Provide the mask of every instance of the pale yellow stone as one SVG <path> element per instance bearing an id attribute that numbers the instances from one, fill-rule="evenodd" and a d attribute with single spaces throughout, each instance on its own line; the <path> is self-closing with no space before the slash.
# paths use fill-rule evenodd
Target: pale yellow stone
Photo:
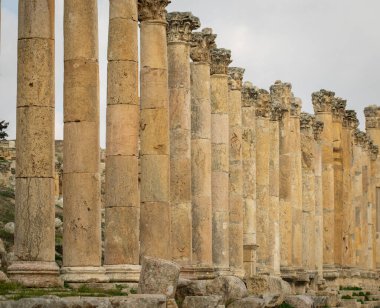
<path id="1" fill-rule="evenodd" d="M 182 265 L 191 265 L 192 247 L 192 217 L 191 202 L 180 203 L 176 199 L 171 205 L 171 247 L 171 255 L 173 260 Z"/>
<path id="2" fill-rule="evenodd" d="M 109 22 L 109 29 L 108 52 L 108 60 L 111 61 L 120 60 L 131 61 L 138 62 L 138 41 L 134 39 L 129 39 L 137 37 L 138 24 L 136 20 L 131 19 L 129 15 L 124 18 L 111 18 Z M 135 10 L 132 4 L 130 10 Z M 115 5 L 113 5 L 112 9 L 115 9 Z"/>
<path id="3" fill-rule="evenodd" d="M 228 84 L 228 79 L 227 75 L 212 75 L 211 78 L 211 101 L 212 113 L 215 114 L 227 114 L 228 110 L 228 89 L 227 82 Z"/>
<path id="4" fill-rule="evenodd" d="M 228 114 L 212 114 L 211 118 L 212 136 L 212 143 L 215 144 L 229 144 L 229 119 Z"/>
<path id="5" fill-rule="evenodd" d="M 110 3 L 110 19 L 122 18 L 129 19 L 136 21 L 137 21 L 137 1 L 135 0 L 112 0 Z"/>
<path id="6" fill-rule="evenodd" d="M 229 216 L 227 211 L 214 211 L 213 214 L 213 264 L 216 269 L 225 269 L 229 267 Z"/>
<path id="7" fill-rule="evenodd" d="M 210 140 L 204 139 L 197 139 L 192 141 L 191 146 L 192 168 L 191 170 L 192 174 L 192 195 L 201 197 L 202 196 L 211 198 L 211 147 Z"/>
<path id="8" fill-rule="evenodd" d="M 191 147 L 191 131 L 187 129 L 177 128 L 173 128 L 170 132 L 170 155 L 172 159 L 188 159 L 190 165 Z"/>
<path id="9" fill-rule="evenodd" d="M 166 69 L 160 69 L 143 66 L 141 69 L 141 89 L 152 89 L 148 91 L 141 90 L 141 108 L 143 109 L 164 108 L 168 106 L 168 73 Z"/>

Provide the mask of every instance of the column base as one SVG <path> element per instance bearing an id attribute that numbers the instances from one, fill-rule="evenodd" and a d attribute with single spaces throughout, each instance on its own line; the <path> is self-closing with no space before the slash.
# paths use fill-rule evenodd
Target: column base
<path id="1" fill-rule="evenodd" d="M 8 268 L 7 272 L 9 276 L 10 280 L 21 284 L 27 287 L 45 288 L 58 287 L 63 287 L 63 281 L 59 275 L 59 269 L 58 265 L 54 262 L 32 261 L 14 261 Z"/>
<path id="2" fill-rule="evenodd" d="M 192 266 L 190 267 L 185 267 L 181 268 L 180 277 L 185 279 L 194 280 L 210 280 L 215 278 L 216 274 L 214 268 L 207 266 Z"/>
<path id="3" fill-rule="evenodd" d="M 140 265 L 127 265 L 121 264 L 123 265 L 104 265 L 105 270 L 106 274 L 109 278 L 110 283 L 111 282 L 139 282 L 140 277 L 141 267 Z"/>
<path id="4" fill-rule="evenodd" d="M 232 274 L 229 268 L 226 268 L 216 267 L 214 268 L 215 276 L 215 277 L 220 276 L 231 276 Z"/>
<path id="5" fill-rule="evenodd" d="M 61 270 L 61 277 L 65 282 L 82 283 L 98 283 L 109 282 L 109 278 L 106 274 L 106 271 L 104 267 L 94 267 L 88 266 L 90 267 L 63 267 Z"/>
<path id="6" fill-rule="evenodd" d="M 333 265 L 324 264 L 323 267 L 323 278 L 329 280 L 333 280 L 339 277 L 339 273 L 337 268 Z"/>

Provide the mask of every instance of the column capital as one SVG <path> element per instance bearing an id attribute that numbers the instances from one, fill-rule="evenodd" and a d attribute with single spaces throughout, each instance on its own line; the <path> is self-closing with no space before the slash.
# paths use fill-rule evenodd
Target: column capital
<path id="1" fill-rule="evenodd" d="M 281 104 L 277 101 L 271 101 L 270 108 L 270 117 L 271 121 L 281 121 L 283 117 L 283 116 L 286 111 Z"/>
<path id="2" fill-rule="evenodd" d="M 168 21 L 167 30 L 167 35 L 168 43 L 178 42 L 189 43 L 191 39 L 192 35 L 191 36 L 192 31 L 197 29 L 201 26 L 199 18 L 194 16 L 191 12 L 171 12 L 167 14 L 167 23 Z"/>
<path id="3" fill-rule="evenodd" d="M 311 115 L 312 114 L 302 112 L 300 115 L 300 126 L 301 130 L 307 130 L 312 129 L 315 121 L 315 116 Z"/>
<path id="4" fill-rule="evenodd" d="M 290 116 L 295 117 L 300 117 L 302 106 L 302 100 L 299 98 L 295 98 L 293 97 L 292 101 L 291 99 L 290 110 Z"/>
<path id="5" fill-rule="evenodd" d="M 228 65 L 232 63 L 231 56 L 231 51 L 223 48 L 216 48 L 211 51 L 211 75 L 218 74 L 223 74 L 227 75 L 227 71 Z"/>
<path id="6" fill-rule="evenodd" d="M 313 128 L 314 138 L 316 140 L 321 140 L 321 135 L 323 131 L 324 127 L 324 123 L 321 121 L 315 120 L 313 124 Z"/>
<path id="7" fill-rule="evenodd" d="M 166 9 L 167 5 L 171 3 L 171 1 L 169 0 L 138 0 L 138 8 L 139 20 L 140 22 L 147 21 L 152 21 L 154 20 L 159 21 L 166 22 L 166 16 L 167 12 Z"/>
<path id="8" fill-rule="evenodd" d="M 271 114 L 271 103 L 270 96 L 269 92 L 263 89 L 259 89 L 257 88 L 255 89 L 256 93 L 252 94 L 254 95 L 254 102 L 256 109 L 256 117 L 269 118 Z"/>
<path id="9" fill-rule="evenodd" d="M 347 103 L 347 101 L 339 97 L 335 97 L 333 100 L 332 111 L 333 117 L 333 121 L 340 122 L 342 122 L 345 114 L 345 110 Z"/>
<path id="10" fill-rule="evenodd" d="M 291 101 L 292 101 L 294 97 L 292 91 L 292 87 L 291 83 L 283 83 L 282 81 L 278 80 L 270 87 L 270 90 L 271 100 L 279 102 L 281 104 L 285 110 L 290 112 L 291 105 Z"/>
<path id="11" fill-rule="evenodd" d="M 211 63 L 211 52 L 216 46 L 215 42 L 217 35 L 213 33 L 212 28 L 206 28 L 199 32 L 193 32 L 191 38 L 191 51 L 190 56 L 193 62 L 204 62 Z"/>
<path id="12" fill-rule="evenodd" d="M 343 127 L 348 128 L 354 130 L 358 128 L 359 124 L 359 120 L 357 119 L 357 115 L 356 111 L 352 110 L 346 110 L 343 117 Z"/>
<path id="13" fill-rule="evenodd" d="M 257 93 L 257 87 L 253 86 L 254 85 L 250 82 L 244 82 L 244 83 L 242 87 L 242 106 L 245 107 L 254 107 L 255 105 L 255 96 Z"/>
<path id="14" fill-rule="evenodd" d="M 372 142 L 371 141 L 370 148 L 370 157 L 372 161 L 376 161 L 379 153 L 379 147 Z"/>
<path id="15" fill-rule="evenodd" d="M 315 113 L 319 113 L 330 112 L 332 111 L 332 107 L 335 94 L 334 92 L 321 89 L 320 91 L 312 93 L 312 101 Z"/>
<path id="16" fill-rule="evenodd" d="M 234 67 L 230 67 L 228 68 L 229 82 L 229 86 L 230 90 L 237 90 L 241 91 L 242 87 L 242 83 L 245 70 L 244 68 Z"/>
<path id="17" fill-rule="evenodd" d="M 354 140 L 355 144 L 359 146 L 363 146 L 366 140 L 366 134 L 363 132 L 359 130 L 361 129 L 355 129 L 354 134 Z"/>
<path id="18" fill-rule="evenodd" d="M 365 108 L 364 111 L 366 122 L 366 129 L 376 128 L 380 128 L 380 120 L 379 122 L 380 116 L 380 107 L 379 107 L 375 105 L 372 105 Z"/>

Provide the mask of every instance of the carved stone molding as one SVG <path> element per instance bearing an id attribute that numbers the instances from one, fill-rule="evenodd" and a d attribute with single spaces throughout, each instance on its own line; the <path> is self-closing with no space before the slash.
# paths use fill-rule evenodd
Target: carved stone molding
<path id="1" fill-rule="evenodd" d="M 218 74 L 223 74 L 227 75 L 228 73 L 227 69 L 230 63 L 231 64 L 232 63 L 231 56 L 231 51 L 223 48 L 216 48 L 211 51 L 211 75 Z"/>
<path id="2" fill-rule="evenodd" d="M 228 68 L 229 82 L 229 86 L 231 90 L 239 90 L 239 92 L 242 88 L 243 78 L 245 70 L 245 69 L 237 67 L 230 67 Z"/>
<path id="3" fill-rule="evenodd" d="M 345 114 L 346 104 L 347 106 L 347 101 L 341 98 L 337 97 L 334 97 L 332 108 L 333 120 L 336 121 L 342 122 Z"/>
<path id="4" fill-rule="evenodd" d="M 314 121 L 313 126 L 314 139 L 317 140 L 321 140 L 321 135 L 323 131 L 324 127 L 324 123 L 321 121 L 316 121 L 318 120 Z"/>
<path id="5" fill-rule="evenodd" d="M 294 98 L 292 91 L 292 85 L 289 83 L 282 83 L 284 82 L 278 80 L 270 87 L 270 91 L 271 99 L 274 102 L 278 102 L 282 105 L 284 110 L 290 111 L 291 105 L 291 103 Z"/>
<path id="6" fill-rule="evenodd" d="M 312 101 L 315 113 L 327 112 L 331 112 L 333 104 L 335 93 L 331 91 L 328 91 L 323 89 L 321 90 L 313 93 L 312 96 Z"/>
<path id="7" fill-rule="evenodd" d="M 199 32 L 193 32 L 191 38 L 191 52 L 190 56 L 193 62 L 204 62 L 211 63 L 211 50 L 216 48 L 215 42 L 217 35 L 213 33 L 211 28 L 206 28 Z"/>
<path id="8" fill-rule="evenodd" d="M 167 15 L 166 9 L 167 5 L 171 3 L 171 1 L 169 0 L 138 0 L 138 6 L 139 20 L 140 22 L 147 21 L 155 21 L 153 20 L 159 21 L 166 22 L 166 13 Z"/>
<path id="9" fill-rule="evenodd" d="M 366 127 L 367 129 L 380 128 L 380 109 L 379 107 L 375 105 L 373 105 L 366 107 L 364 110 L 364 112 L 366 120 Z"/>
<path id="10" fill-rule="evenodd" d="M 343 119 L 343 127 L 345 127 L 354 130 L 358 128 L 359 124 L 359 122 L 357 118 L 357 114 L 356 111 L 352 110 L 346 110 Z"/>
<path id="11" fill-rule="evenodd" d="M 191 12 L 171 12 L 167 14 L 167 23 L 168 21 L 167 30 L 167 35 L 168 43 L 177 42 L 182 42 L 186 43 L 190 42 L 192 35 L 192 31 L 198 29 L 200 26 L 200 22 L 199 18 L 194 16 Z"/>
<path id="12" fill-rule="evenodd" d="M 314 123 L 315 119 L 315 116 L 311 115 L 312 114 L 302 112 L 300 115 L 300 126 L 301 130 L 308 130 L 312 128 L 313 128 Z"/>
<path id="13" fill-rule="evenodd" d="M 302 103 L 301 99 L 297 98 L 293 98 L 291 99 L 290 110 L 290 115 L 293 117 L 300 117 L 302 107 Z"/>

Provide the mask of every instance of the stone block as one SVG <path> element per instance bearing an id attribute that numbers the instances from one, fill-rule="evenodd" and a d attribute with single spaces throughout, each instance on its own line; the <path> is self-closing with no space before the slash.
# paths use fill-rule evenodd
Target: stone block
<path id="1" fill-rule="evenodd" d="M 226 304 L 246 297 L 248 296 L 247 289 L 243 281 L 237 277 L 233 276 L 219 276 L 208 283 L 206 288 L 208 294 L 217 295 L 222 297 L 222 303 Z"/>
<path id="2" fill-rule="evenodd" d="M 192 186 L 192 196 L 211 196 L 211 144 L 210 140 L 204 139 L 199 139 L 197 140 L 192 140 L 191 145 L 191 150 L 192 166 L 191 170 Z"/>
<path id="3" fill-rule="evenodd" d="M 139 124 L 139 106 L 137 105 L 117 104 L 119 105 L 109 105 L 107 108 L 107 131 L 106 150 L 107 156 L 114 155 L 125 155 L 138 157 Z"/>
<path id="4" fill-rule="evenodd" d="M 191 123 L 192 139 L 211 139 L 211 110 L 210 101 L 208 97 L 203 99 L 192 99 L 191 110 Z"/>
<path id="5" fill-rule="evenodd" d="M 99 122 L 73 122 L 64 124 L 64 149 L 63 153 L 64 161 L 64 173 L 95 173 L 99 172 L 100 155 L 99 140 Z"/>
<path id="6" fill-rule="evenodd" d="M 54 178 L 16 178 L 16 203 L 18 206 L 16 214 L 15 238 L 15 250 L 17 259 L 21 261 L 35 260 L 38 261 L 55 261 L 55 223 L 54 219 L 55 215 L 54 206 Z"/>
<path id="7" fill-rule="evenodd" d="M 170 160 L 170 183 L 171 181 L 170 187 L 171 201 L 173 204 L 182 203 L 190 203 L 191 199 L 191 163 L 190 158 L 179 156 Z"/>
<path id="8" fill-rule="evenodd" d="M 139 252 L 140 248 L 139 237 L 140 213 L 140 207 L 112 207 L 105 209 L 105 264 L 109 265 L 126 264 L 139 264 Z"/>
<path id="9" fill-rule="evenodd" d="M 285 301 L 285 302 L 295 308 L 310 308 L 314 307 L 314 305 L 313 300 L 309 297 L 305 295 L 295 295 L 293 296 L 286 296 Z"/>
<path id="10" fill-rule="evenodd" d="M 141 54 L 141 63 L 143 63 L 144 67 L 148 69 L 161 69 L 166 70 L 168 65 L 167 56 L 166 22 L 161 23 L 145 21 L 140 24 Z"/>
<path id="11" fill-rule="evenodd" d="M 228 144 L 216 144 L 212 143 L 212 148 L 211 146 L 212 154 L 212 171 L 215 172 L 223 172 L 227 174 L 229 173 L 229 153 Z"/>
<path id="12" fill-rule="evenodd" d="M 16 170 L 16 177 L 53 177 L 54 173 L 54 109 L 49 107 L 22 107 L 17 109 L 17 128 L 16 137 L 17 141 Z"/>
<path id="13" fill-rule="evenodd" d="M 158 259 L 149 257 L 144 257 L 142 261 L 142 266 L 140 279 L 138 289 L 138 293 L 143 294 L 164 294 L 169 298 L 173 299 L 175 295 L 179 277 L 180 271 L 180 267 L 176 263 L 168 261 L 162 259 Z"/>
<path id="14" fill-rule="evenodd" d="M 184 95 L 189 98 L 184 105 L 190 106 L 190 66 L 189 59 L 190 49 L 189 44 L 183 43 L 173 42 L 168 43 L 168 60 L 169 80 L 169 90 L 179 94 L 178 98 Z M 183 104 L 183 100 L 178 100 L 177 102 L 182 102 Z M 180 113 L 177 114 L 181 117 Z M 178 92 L 175 91 L 178 90 Z"/>
<path id="15" fill-rule="evenodd" d="M 98 121 L 99 115 L 99 83 L 98 79 L 99 69 L 99 65 L 97 61 L 92 61 L 80 59 L 76 60 L 65 61 L 64 66 L 64 123 L 73 122 L 79 122 L 81 121 L 94 122 Z"/>
<path id="16" fill-rule="evenodd" d="M 212 114 L 211 117 L 212 140 L 212 143 L 217 144 L 229 144 L 229 119 L 228 114 Z"/>
<path id="17" fill-rule="evenodd" d="M 170 154 L 173 159 L 183 158 L 184 159 L 188 159 L 190 162 L 191 154 L 191 134 L 190 130 L 179 128 L 175 129 L 171 129 L 170 134 Z"/>
<path id="18" fill-rule="evenodd" d="M 229 133 L 230 154 L 230 161 L 241 161 L 242 159 L 242 132 L 240 127 L 235 127 L 231 128 L 230 126 Z"/>
<path id="19" fill-rule="evenodd" d="M 218 307 L 218 305 L 222 303 L 222 298 L 219 296 L 187 296 L 184 301 L 182 305 L 182 308 L 214 308 Z"/>
<path id="20" fill-rule="evenodd" d="M 108 64 L 107 99 L 107 104 L 110 105 L 126 104 L 127 105 L 139 105 L 138 92 L 138 63 L 133 61 L 109 61 Z"/>
<path id="21" fill-rule="evenodd" d="M 133 61 L 137 63 L 138 59 L 138 42 L 137 37 L 138 25 L 137 21 L 132 19 L 131 12 L 126 14 L 130 15 L 125 18 L 110 18 L 109 25 L 108 60 L 111 61 L 120 60 Z M 135 11 L 131 4 L 127 5 L 134 11 Z M 110 9 L 115 9 L 114 4 Z"/>
<path id="22" fill-rule="evenodd" d="M 229 185 L 229 177 L 227 173 L 221 172 L 212 172 L 212 196 L 213 208 L 213 212 L 219 212 L 228 213 L 229 207 L 229 193 L 228 189 Z"/>
<path id="23" fill-rule="evenodd" d="M 227 114 L 228 112 L 228 79 L 227 75 L 212 75 L 211 78 L 211 106 L 212 114 Z"/>
<path id="24" fill-rule="evenodd" d="M 228 304 L 228 308 L 261 308 L 268 307 L 265 305 L 265 301 L 263 299 L 251 296 L 232 302 L 229 306 Z"/>
<path id="25" fill-rule="evenodd" d="M 54 107 L 55 103 L 54 90 L 54 41 L 41 39 L 26 39 L 18 41 L 17 95 L 17 107 L 35 106 L 38 107 Z"/>
<path id="26" fill-rule="evenodd" d="M 121 18 L 129 19 L 137 21 L 138 16 L 137 15 L 137 1 L 135 0 L 113 0 L 110 4 L 110 19 Z"/>
<path id="27" fill-rule="evenodd" d="M 141 88 L 144 89 L 141 93 L 141 97 L 140 100 L 142 109 L 164 108 L 165 109 L 169 108 L 168 80 L 168 72 L 166 68 L 151 68 L 146 66 L 141 68 L 140 77 L 141 75 Z"/>
<path id="28" fill-rule="evenodd" d="M 140 199 L 138 177 L 138 158 L 135 156 L 107 156 L 106 181 L 106 186 L 105 207 L 139 207 Z"/>

